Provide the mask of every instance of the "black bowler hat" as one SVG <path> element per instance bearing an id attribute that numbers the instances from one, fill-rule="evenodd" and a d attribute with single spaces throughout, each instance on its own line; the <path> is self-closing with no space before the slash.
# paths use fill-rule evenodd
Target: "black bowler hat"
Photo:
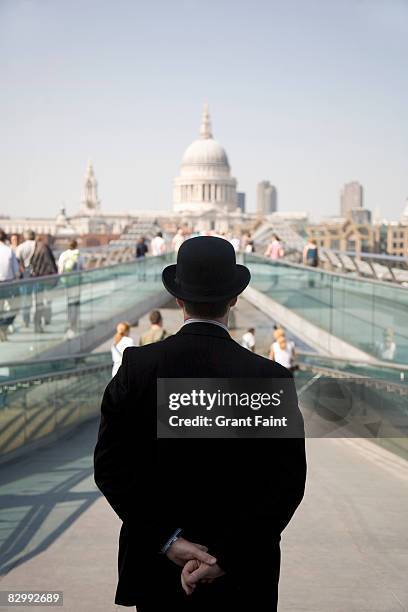
<path id="1" fill-rule="evenodd" d="M 227 300 L 240 294 L 250 282 L 250 272 L 245 266 L 237 264 L 234 249 L 230 242 L 222 238 L 202 236 L 185 240 L 180 247 L 177 258 L 177 264 L 168 266 L 163 270 L 162 277 L 163 284 L 169 293 L 176 297 L 188 302 L 211 303 Z"/>

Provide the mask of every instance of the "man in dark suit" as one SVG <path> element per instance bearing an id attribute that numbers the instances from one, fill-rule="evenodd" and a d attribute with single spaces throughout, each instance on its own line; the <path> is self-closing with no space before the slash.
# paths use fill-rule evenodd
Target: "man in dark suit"
<path id="1" fill-rule="evenodd" d="M 115 603 L 137 607 L 138 612 L 181 612 L 185 610 L 208 612 L 271 612 L 277 608 L 280 561 L 280 536 L 303 497 L 306 467 L 303 437 L 270 439 L 220 438 L 214 439 L 156 438 L 157 378 L 285 379 L 292 391 L 290 413 L 302 423 L 291 373 L 281 366 L 243 348 L 230 337 L 227 327 L 228 313 L 250 280 L 249 269 L 236 263 L 234 249 L 225 239 L 199 236 L 184 242 L 178 253 L 177 265 L 168 266 L 163 272 L 163 283 L 183 310 L 185 322 L 178 333 L 156 344 L 126 349 L 121 368 L 104 393 L 100 428 L 95 454 L 95 481 L 123 522 L 119 546 L 119 580 Z"/>

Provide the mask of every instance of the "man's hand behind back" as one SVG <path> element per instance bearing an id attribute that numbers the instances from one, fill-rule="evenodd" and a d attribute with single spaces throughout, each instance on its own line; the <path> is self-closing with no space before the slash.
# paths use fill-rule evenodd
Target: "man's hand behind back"
<path id="1" fill-rule="evenodd" d="M 181 573 L 181 581 L 183 589 L 187 595 L 191 595 L 195 589 L 198 583 L 211 583 L 215 579 L 224 575 L 225 573 L 217 563 L 210 565 L 206 564 L 195 559 L 189 561 L 185 564 Z"/>
<path id="2" fill-rule="evenodd" d="M 191 542 L 181 537 L 180 537 L 171 545 L 166 554 L 167 557 L 176 564 L 182 567 L 189 561 L 194 559 L 198 561 L 206 564 L 210 567 L 217 563 L 217 559 L 207 552 L 208 548 L 203 545 Z"/>

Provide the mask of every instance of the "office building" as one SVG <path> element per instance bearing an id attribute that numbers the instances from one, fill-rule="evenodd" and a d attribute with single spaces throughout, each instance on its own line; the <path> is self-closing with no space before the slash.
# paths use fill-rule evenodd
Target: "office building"
<path id="1" fill-rule="evenodd" d="M 246 194 L 243 192 L 237 192 L 237 207 L 242 211 L 240 212 L 245 213 L 246 205 Z"/>
<path id="2" fill-rule="evenodd" d="M 346 218 L 348 213 L 351 209 L 362 208 L 363 206 L 363 188 L 361 184 L 356 181 L 354 181 L 345 184 L 341 192 L 340 201 L 340 212 L 341 216 Z"/>
<path id="3" fill-rule="evenodd" d="M 273 213 L 277 211 L 277 188 L 268 181 L 263 181 L 257 184 L 257 212 L 258 216 L 262 216 L 267 215 Z"/>

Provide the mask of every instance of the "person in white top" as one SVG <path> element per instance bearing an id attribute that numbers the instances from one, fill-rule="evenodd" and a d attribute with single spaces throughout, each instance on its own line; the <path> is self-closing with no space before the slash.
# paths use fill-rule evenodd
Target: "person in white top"
<path id="1" fill-rule="evenodd" d="M 155 256 L 162 255 L 166 253 L 166 246 L 164 238 L 163 240 L 162 232 L 158 232 L 151 242 L 151 251 L 153 256 Z"/>
<path id="2" fill-rule="evenodd" d="M 255 329 L 253 328 L 249 328 L 248 330 L 242 337 L 241 345 L 249 350 L 253 352 L 255 352 Z"/>
<path id="3" fill-rule="evenodd" d="M 293 341 L 287 340 L 285 335 L 283 333 L 277 337 L 276 341 L 273 342 L 271 346 L 269 358 L 274 361 L 287 368 L 288 369 L 293 370 L 295 365 L 295 345 Z"/>
<path id="4" fill-rule="evenodd" d="M 71 339 L 78 333 L 80 325 L 81 286 L 80 281 L 77 275 L 64 276 L 61 281 L 66 288 L 67 308 L 67 325 L 66 335 L 67 339 Z M 59 274 L 66 274 L 76 272 L 81 272 L 84 268 L 84 260 L 80 253 L 77 240 L 74 239 L 69 242 L 69 248 L 61 253 L 57 265 Z"/>
<path id="5" fill-rule="evenodd" d="M 14 252 L 9 245 L 6 245 L 7 237 L 4 231 L 0 229 L 0 281 L 3 282 L 8 281 L 12 281 L 18 278 L 20 271 L 18 261 Z"/>
<path id="6" fill-rule="evenodd" d="M 6 243 L 7 237 L 4 231 L 0 229 L 0 282 L 12 281 L 18 279 L 20 272 L 18 261 L 14 252 Z M 7 330 L 11 332 L 14 331 L 13 324 L 14 319 L 17 313 L 15 301 L 16 293 L 19 290 L 11 288 L 4 294 L 8 297 L 0 296 L 0 340 L 3 341 L 7 340 Z"/>
<path id="7" fill-rule="evenodd" d="M 23 278 L 29 278 L 31 275 L 31 269 L 30 265 L 35 249 L 36 244 L 35 237 L 35 232 L 32 230 L 28 230 L 23 233 L 24 241 L 16 247 L 16 255 L 19 261 L 20 268 Z M 31 312 L 33 293 L 33 284 L 23 284 L 20 288 L 21 299 L 20 306 L 25 328 L 30 325 Z"/>
<path id="8" fill-rule="evenodd" d="M 62 252 L 58 260 L 58 270 L 59 274 L 67 273 L 72 272 L 79 271 L 83 270 L 84 266 L 84 262 L 83 258 L 80 253 L 78 247 L 78 242 L 75 240 L 71 240 L 69 244 L 69 248 Z"/>
<path id="9" fill-rule="evenodd" d="M 20 263 L 23 273 L 24 278 L 30 277 L 30 266 L 31 260 L 35 250 L 36 243 L 35 238 L 35 234 L 33 230 L 27 230 L 24 234 L 24 241 L 20 244 L 18 246 L 16 250 L 16 255 Z"/>
<path id="10" fill-rule="evenodd" d="M 172 241 L 172 247 L 173 249 L 177 254 L 180 247 L 183 243 L 185 239 L 184 233 L 182 228 L 178 228 L 177 232 L 173 238 Z"/>
<path id="11" fill-rule="evenodd" d="M 379 355 L 380 359 L 387 360 L 394 360 L 396 351 L 396 345 L 394 331 L 392 328 L 385 328 L 383 334 L 383 339 L 379 346 Z"/>
<path id="12" fill-rule="evenodd" d="M 116 328 L 116 332 L 111 349 L 113 364 L 112 373 L 112 377 L 114 377 L 121 366 L 123 354 L 127 347 L 134 346 L 134 342 L 133 338 L 129 337 L 130 329 L 130 324 L 127 322 L 119 322 Z"/>
<path id="13" fill-rule="evenodd" d="M 237 252 L 238 252 L 240 248 L 240 238 L 236 236 L 233 236 L 230 240 L 231 243 L 236 253 Z"/>

